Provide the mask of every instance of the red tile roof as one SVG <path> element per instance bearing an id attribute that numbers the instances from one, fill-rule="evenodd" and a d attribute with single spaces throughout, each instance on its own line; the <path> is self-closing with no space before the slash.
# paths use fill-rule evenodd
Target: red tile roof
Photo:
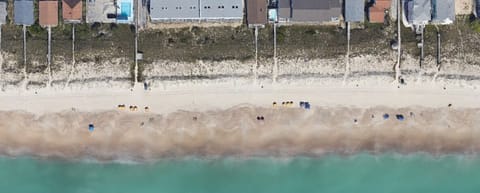
<path id="1" fill-rule="evenodd" d="M 383 23 L 384 21 L 385 15 L 385 11 L 384 9 L 380 9 L 373 7 L 371 7 L 369 13 L 369 19 L 370 23 Z"/>
<path id="2" fill-rule="evenodd" d="M 391 0 L 376 0 L 376 3 L 375 1 L 374 7 L 380 8 L 383 9 L 390 9 L 391 4 Z"/>
<path id="3" fill-rule="evenodd" d="M 64 20 L 69 21 L 78 21 L 82 20 L 82 11 L 83 13 L 82 5 L 83 5 L 81 0 L 62 0 L 62 15 Z"/>
<path id="4" fill-rule="evenodd" d="M 383 23 L 385 18 L 385 11 L 386 9 L 390 9 L 391 4 L 391 0 L 376 0 L 375 4 L 369 9 L 369 18 L 371 23 Z"/>

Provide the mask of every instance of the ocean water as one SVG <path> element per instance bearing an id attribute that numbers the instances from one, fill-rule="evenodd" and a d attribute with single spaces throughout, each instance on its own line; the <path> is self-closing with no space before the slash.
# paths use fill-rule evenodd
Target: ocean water
<path id="1" fill-rule="evenodd" d="M 423 154 L 402 155 L 392 154 L 375 155 L 363 154 L 350 156 L 327 155 L 321 158 L 309 158 L 305 157 L 284 159 L 276 158 L 232 158 L 208 159 L 190 158 L 163 160 L 152 163 L 138 163 L 134 164 L 116 163 L 104 163 L 73 161 L 43 160 L 28 158 L 0 158 L 0 192 L 17 193 L 166 193 L 300 193 L 354 193 L 358 192 L 373 193 L 406 193 L 410 192 L 433 193 L 480 193 L 480 157 L 473 158 L 456 155 L 434 157 Z"/>

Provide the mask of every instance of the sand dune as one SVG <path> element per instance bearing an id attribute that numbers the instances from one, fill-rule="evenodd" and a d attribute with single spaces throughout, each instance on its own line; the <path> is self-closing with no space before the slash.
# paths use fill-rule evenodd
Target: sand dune
<path id="1" fill-rule="evenodd" d="M 280 156 L 303 155 L 318 156 L 328 152 L 347 153 L 362 151 L 381 152 L 392 151 L 409 153 L 421 151 L 435 153 L 475 153 L 480 151 L 480 109 L 427 108 L 417 107 L 396 109 L 384 107 L 378 107 L 365 109 L 340 107 L 332 108 L 316 108 L 309 110 L 298 108 L 264 108 L 247 105 L 242 105 L 228 109 L 202 112 L 180 111 L 164 115 L 149 113 L 134 113 L 114 111 L 102 112 L 84 112 L 68 111 L 38 115 L 25 112 L 12 111 L 0 113 L 0 153 L 4 155 L 31 155 L 43 157 L 78 158 L 93 158 L 102 160 L 121 159 L 156 159 L 165 157 L 198 155 L 213 156 L 233 155 L 238 156 Z M 94 132 L 88 132 L 88 123 L 94 123 L 96 127 Z M 405 116 L 405 121 L 400 121 L 394 117 L 397 113 Z M 257 121 L 256 116 L 265 116 L 265 121 Z M 389 112 L 390 118 L 386 120 L 381 116 Z"/>

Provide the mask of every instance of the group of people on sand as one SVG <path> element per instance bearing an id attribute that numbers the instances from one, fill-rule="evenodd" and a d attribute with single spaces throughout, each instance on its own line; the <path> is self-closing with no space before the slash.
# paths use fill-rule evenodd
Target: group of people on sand
<path id="1" fill-rule="evenodd" d="M 395 117 L 398 121 L 403 121 L 405 120 L 405 116 L 402 114 L 396 114 Z M 382 117 L 384 120 L 388 120 L 390 118 L 390 114 L 386 113 L 385 112 L 382 116 Z M 354 120 L 353 120 L 355 124 L 358 124 L 359 120 L 355 118 Z M 412 112 L 410 112 L 410 117 L 414 117 L 416 115 Z M 376 117 L 375 116 L 373 113 L 371 116 L 372 119 Z"/>
<path id="2" fill-rule="evenodd" d="M 286 101 L 285 103 L 285 101 L 281 103 L 281 106 L 284 107 L 292 107 L 294 103 L 293 101 Z M 278 106 L 277 102 L 273 101 L 275 102 L 272 103 L 273 107 L 277 107 Z"/>
<path id="3" fill-rule="evenodd" d="M 305 101 L 300 101 L 299 103 L 299 107 L 305 109 L 310 109 L 310 103 Z M 280 103 L 282 107 L 293 107 L 294 103 L 293 101 L 285 101 L 281 103 Z M 255 118 L 259 121 L 263 121 L 265 120 L 264 116 L 258 116 Z M 275 108 L 280 104 L 275 101 L 271 103 L 274 109 Z"/>
<path id="4" fill-rule="evenodd" d="M 306 109 L 310 109 L 310 103 L 305 101 L 300 101 L 299 103 L 299 107 L 302 108 Z M 294 103 L 293 101 L 285 101 L 281 103 L 281 106 L 284 107 L 293 107 Z M 278 106 L 279 105 L 278 103 L 274 101 L 272 104 L 272 105 L 274 108 Z"/>
<path id="5" fill-rule="evenodd" d="M 129 108 L 130 111 L 135 112 L 139 109 L 136 105 L 130 105 Z M 126 109 L 126 105 L 125 104 L 121 104 L 119 105 L 118 106 L 118 110 L 124 110 Z M 147 106 L 144 107 L 144 112 L 149 112 L 150 108 Z"/>

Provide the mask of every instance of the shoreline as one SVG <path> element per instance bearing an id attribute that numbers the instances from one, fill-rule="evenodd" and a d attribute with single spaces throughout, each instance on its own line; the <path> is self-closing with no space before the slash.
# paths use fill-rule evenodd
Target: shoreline
<path id="1" fill-rule="evenodd" d="M 138 114 L 111 111 L 107 112 L 74 112 L 48 113 L 41 116 L 24 112 L 0 112 L 0 128 L 7 128 L 0 131 L 0 154 L 11 156 L 22 156 L 26 155 L 50 158 L 80 159 L 86 157 L 108 161 L 127 158 L 134 160 L 153 160 L 189 156 L 218 156 L 222 157 L 229 156 L 249 157 L 262 156 L 286 157 L 295 156 L 309 156 L 314 157 L 332 153 L 349 155 L 360 152 L 371 152 L 380 153 L 391 152 L 406 153 L 425 152 L 433 154 L 447 154 L 451 153 L 474 154 L 480 152 L 480 131 L 479 124 L 480 108 L 463 109 L 459 108 L 398 108 L 376 107 L 367 109 L 347 107 L 317 107 L 307 110 L 297 108 L 279 109 L 256 107 L 249 104 L 224 110 L 202 112 L 180 111 L 166 115 L 154 114 Z M 88 123 L 95 123 L 96 131 L 88 132 Z M 394 118 L 397 113 L 406 116 L 403 122 Z M 257 115 L 265 116 L 265 121 L 254 120 Z M 388 113 L 391 117 L 386 120 L 382 118 L 383 113 Z"/>

